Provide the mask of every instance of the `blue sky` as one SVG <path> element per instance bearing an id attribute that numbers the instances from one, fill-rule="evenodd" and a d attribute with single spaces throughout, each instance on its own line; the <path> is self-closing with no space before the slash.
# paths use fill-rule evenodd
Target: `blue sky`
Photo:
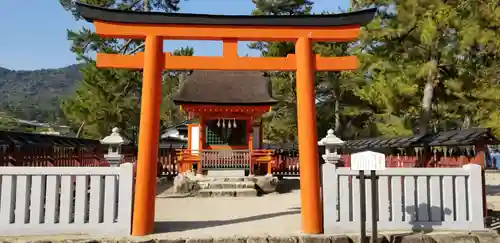
<path id="1" fill-rule="evenodd" d="M 0 67 L 16 70 L 29 70 L 55 68 L 63 67 L 76 63 L 75 55 L 69 51 L 70 43 L 66 37 L 66 29 L 77 29 L 83 26 L 92 26 L 84 21 L 75 21 L 72 15 L 61 7 L 58 0 L 33 0 L 28 2 L 19 0 L 0 0 L 0 43 Z M 224 14 L 250 14 L 254 6 L 251 0 L 181 0 L 180 12 L 189 13 Z M 165 51 L 171 51 L 182 46 L 191 46 L 195 48 L 195 55 L 204 55 L 211 56 L 220 55 L 222 46 L 220 42 L 210 41 L 165 41 Z M 320 12 L 325 11 L 336 12 L 340 9 L 348 9 L 349 0 L 315 0 L 314 12 Z M 254 56 L 259 54 L 254 51 L 248 50 L 245 43 L 240 43 L 240 55 L 246 54 Z"/>

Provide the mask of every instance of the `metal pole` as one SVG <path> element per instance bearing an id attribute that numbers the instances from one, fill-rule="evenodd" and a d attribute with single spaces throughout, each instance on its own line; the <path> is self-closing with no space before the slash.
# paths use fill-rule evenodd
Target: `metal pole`
<path id="1" fill-rule="evenodd" d="M 366 195 L 365 182 L 365 178 L 364 171 L 360 169 L 359 173 L 360 193 L 360 242 L 363 243 L 367 243 L 366 240 Z"/>
<path id="2" fill-rule="evenodd" d="M 378 182 L 375 170 L 371 170 L 370 175 L 371 183 L 371 187 L 372 195 L 371 193 L 372 212 L 372 216 L 371 214 L 372 220 L 372 231 L 371 242 L 373 243 L 377 243 L 377 222 L 378 202 Z"/>

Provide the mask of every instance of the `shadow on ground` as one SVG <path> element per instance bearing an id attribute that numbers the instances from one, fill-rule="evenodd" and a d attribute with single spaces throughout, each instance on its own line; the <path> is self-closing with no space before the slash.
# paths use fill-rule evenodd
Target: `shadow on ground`
<path id="1" fill-rule="evenodd" d="M 300 190 L 300 182 L 299 178 L 284 178 L 280 180 L 279 181 L 276 188 L 276 192 L 280 194 L 284 193 L 288 193 L 293 191 L 296 190 Z"/>
<path id="2" fill-rule="evenodd" d="M 166 193 L 173 190 L 174 182 L 173 184 L 174 179 L 169 177 L 164 177 L 157 179 L 156 190 L 156 196 Z"/>
<path id="3" fill-rule="evenodd" d="M 486 227 L 499 233 L 500 233 L 500 211 L 498 211 L 488 210 L 488 215 L 485 219 L 485 223 Z"/>
<path id="4" fill-rule="evenodd" d="M 409 206 L 406 206 L 405 211 L 406 209 L 406 215 L 410 215 L 410 224 L 412 224 L 412 231 L 415 232 L 425 233 L 429 233 L 434 231 L 434 227 L 442 225 L 442 221 L 433 221 L 429 219 L 433 216 L 441 218 L 447 215 L 451 215 L 452 213 L 451 209 L 432 206 L 426 203 L 421 203 L 421 204 Z M 419 215 L 419 209 L 427 209 L 427 216 L 423 221 L 419 220 L 418 213 Z"/>
<path id="5" fill-rule="evenodd" d="M 487 185 L 485 186 L 486 194 L 489 196 L 500 196 L 500 185 Z"/>
<path id="6" fill-rule="evenodd" d="M 188 230 L 192 230 L 206 228 L 228 225 L 261 220 L 288 215 L 300 214 L 300 210 L 295 209 L 295 210 L 273 213 L 252 216 L 235 219 L 227 220 L 219 220 L 197 221 L 159 221 L 155 222 L 155 233 L 176 232 L 180 232 Z"/>

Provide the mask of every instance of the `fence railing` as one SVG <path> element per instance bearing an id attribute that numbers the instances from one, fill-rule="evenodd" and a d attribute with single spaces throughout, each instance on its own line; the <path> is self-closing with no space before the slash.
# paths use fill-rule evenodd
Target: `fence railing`
<path id="1" fill-rule="evenodd" d="M 298 176 L 300 175 L 300 171 L 298 153 L 296 152 L 286 152 L 276 151 L 274 155 L 274 161 L 272 169 L 272 173 L 273 175 L 282 176 Z"/>
<path id="2" fill-rule="evenodd" d="M 131 222 L 133 183 L 133 164 L 127 163 L 117 167 L 0 167 L 0 234 L 5 236 L 55 234 L 97 234 L 130 235 Z"/>
<path id="3" fill-rule="evenodd" d="M 251 163 L 250 156 L 250 150 L 202 150 L 200 154 L 201 166 L 204 169 L 244 169 L 249 168 Z"/>
<path id="4" fill-rule="evenodd" d="M 366 180 L 366 199 L 367 229 L 371 231 L 371 210 L 377 210 L 378 226 L 380 231 L 388 230 L 392 231 L 407 230 L 425 231 L 434 230 L 483 230 L 483 203 L 481 173 L 481 165 L 469 164 L 459 168 L 389 168 L 377 172 L 378 180 L 378 208 L 372 208 L 371 201 L 372 194 L 371 187 L 372 180 Z M 324 227 L 325 233 L 337 233 L 360 232 L 360 201 L 358 172 L 350 170 L 350 168 L 336 168 L 335 164 L 325 163 L 322 167 L 322 172 Z"/>

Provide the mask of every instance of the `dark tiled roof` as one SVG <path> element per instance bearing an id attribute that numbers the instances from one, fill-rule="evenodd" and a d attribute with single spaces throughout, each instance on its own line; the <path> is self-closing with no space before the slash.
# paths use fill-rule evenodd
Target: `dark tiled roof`
<path id="1" fill-rule="evenodd" d="M 409 147 L 420 146 L 422 145 L 421 140 L 424 136 L 425 137 L 429 135 L 417 135 L 415 136 L 406 137 L 384 138 L 375 138 L 355 140 L 350 140 L 345 142 L 344 146 L 345 148 L 360 149 L 382 148 L 405 147 Z"/>
<path id="2" fill-rule="evenodd" d="M 500 141 L 496 138 L 495 138 L 488 128 L 471 128 L 471 129 L 448 131 L 435 134 L 417 135 L 406 137 L 382 138 L 371 138 L 345 141 L 343 147 L 347 149 L 360 150 L 390 148 L 403 148 L 429 146 L 457 146 L 474 145 L 478 140 L 484 140 L 488 144 L 496 144 Z M 263 144 L 263 149 L 271 149 L 289 151 L 298 150 L 297 144 L 291 143 L 286 144 Z"/>
<path id="3" fill-rule="evenodd" d="M 437 134 L 430 139 L 429 146 L 439 146 L 462 145 L 470 145 L 475 143 L 476 141 L 484 139 L 487 144 L 494 144 L 498 143 L 498 139 L 491 133 L 490 129 L 486 128 L 471 128 L 473 129 L 459 130 L 443 132 Z"/>
<path id="4" fill-rule="evenodd" d="M 477 141 L 484 140 L 488 144 L 495 144 L 499 142 L 493 135 L 489 128 L 470 128 L 472 129 L 457 130 L 442 132 L 436 134 L 418 135 L 407 137 L 385 138 L 377 138 L 354 140 L 345 141 L 344 147 L 350 149 L 363 149 L 386 148 L 401 148 L 410 147 L 433 146 L 455 146 L 474 145 Z"/>
<path id="5" fill-rule="evenodd" d="M 271 105 L 276 103 L 271 94 L 271 87 L 267 78 L 265 78 L 261 72 L 241 71 L 194 71 L 187 79 L 184 83 L 179 93 L 175 94 L 173 99 L 176 104 L 185 104 L 189 103 L 206 104 L 231 105 Z"/>
<path id="6" fill-rule="evenodd" d="M 298 147 L 297 143 L 285 143 L 275 144 L 265 143 L 263 144 L 262 145 L 262 149 L 267 149 L 284 150 L 294 150 L 298 149 Z"/>
<path id="7" fill-rule="evenodd" d="M 30 133 L 15 132 L 7 131 L 0 131 L 0 145 L 19 146 L 33 145 L 40 146 L 46 146 L 69 147 L 93 147 L 100 146 L 100 142 L 98 140 L 84 139 L 69 137 L 50 135 Z"/>
<path id="8" fill-rule="evenodd" d="M 173 149 L 187 148 L 188 146 L 187 141 L 177 138 L 170 137 L 168 138 L 162 138 L 159 144 L 159 148 L 175 148 Z"/>
<path id="9" fill-rule="evenodd" d="M 191 120 L 186 120 L 182 122 L 177 124 L 167 126 L 163 128 L 162 129 L 163 133 L 169 129 L 176 128 L 174 129 L 181 130 L 187 130 L 187 125 L 192 124 L 193 124 L 193 121 Z"/>

